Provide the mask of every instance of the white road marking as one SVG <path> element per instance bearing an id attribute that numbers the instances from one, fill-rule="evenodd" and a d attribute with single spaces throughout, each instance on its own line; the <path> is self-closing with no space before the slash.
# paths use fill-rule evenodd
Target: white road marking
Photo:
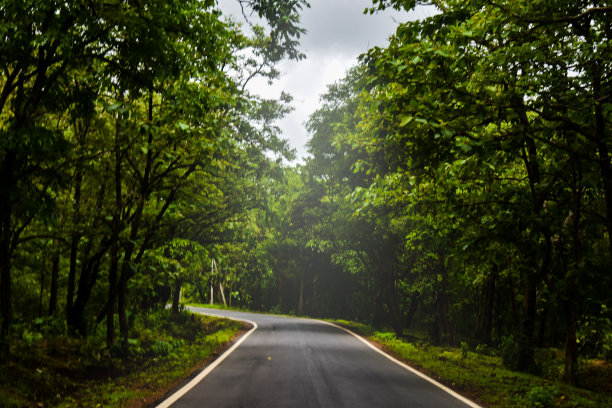
<path id="1" fill-rule="evenodd" d="M 193 379 L 162 402 L 155 408 L 168 408 L 205 378 L 211 372 L 259 327 L 255 322 L 249 320 L 223 316 L 217 316 L 233 320 L 246 322 L 254 326 L 245 334 L 230 348 Z M 304 318 L 299 318 L 301 319 L 317 321 L 329 325 L 346 332 L 358 339 L 368 347 L 401 367 L 423 379 L 457 399 L 472 408 L 484 408 L 474 402 L 466 398 L 417 370 L 400 361 L 376 347 L 368 341 L 350 330 L 333 323 L 321 320 Z"/>
<path id="2" fill-rule="evenodd" d="M 472 408 L 482 408 L 481 406 L 466 398 L 460 395 L 454 391 L 415 369 L 400 361 L 376 347 L 362 337 L 351 331 L 345 328 L 330 322 L 319 320 L 321 322 L 333 326 L 346 332 L 358 339 L 370 348 L 403 368 L 429 382 Z"/>
<path id="3" fill-rule="evenodd" d="M 222 362 L 252 334 L 259 326 L 254 322 L 249 320 L 226 317 L 227 319 L 246 322 L 254 326 L 245 334 L 225 352 L 195 377 L 185 385 L 155 407 L 157 408 L 168 408 L 193 388 L 200 382 Z"/>

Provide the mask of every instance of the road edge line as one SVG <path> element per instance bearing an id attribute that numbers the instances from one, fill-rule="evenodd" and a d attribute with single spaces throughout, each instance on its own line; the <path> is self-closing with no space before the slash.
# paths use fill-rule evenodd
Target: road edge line
<path id="1" fill-rule="evenodd" d="M 348 329 L 334 323 L 321 320 L 318 320 L 324 323 L 342 330 L 350 334 L 365 344 L 370 348 L 405 369 L 439 388 L 472 408 L 483 408 L 483 407 L 468 399 L 430 377 L 408 365 L 376 347 L 371 343 L 369 341 Z"/>
<path id="2" fill-rule="evenodd" d="M 250 323 L 253 327 L 246 333 L 227 350 L 190 381 L 165 399 L 158 405 L 154 408 L 168 408 L 198 384 L 219 365 L 253 333 L 259 326 L 254 322 L 249 320 L 226 317 L 221 317 L 231 320 Z M 202 315 L 206 313 L 198 313 Z M 218 318 L 222 316 L 214 316 Z"/>

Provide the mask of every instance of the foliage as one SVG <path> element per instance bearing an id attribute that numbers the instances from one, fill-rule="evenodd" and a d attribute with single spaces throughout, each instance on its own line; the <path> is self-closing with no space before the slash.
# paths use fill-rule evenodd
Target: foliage
<path id="1" fill-rule="evenodd" d="M 0 272 L 1 308 L 0 357 L 9 359 L 11 337 L 34 342 L 46 337 L 46 323 L 28 327 L 30 320 L 48 318 L 62 322 L 70 335 L 90 336 L 105 320 L 108 350 L 125 350 L 133 346 L 128 334 L 138 315 L 164 306 L 172 295 L 174 312 L 178 312 L 182 284 L 201 282 L 212 259 L 223 258 L 239 230 L 235 222 L 247 219 L 259 204 L 260 181 L 271 177 L 280 161 L 293 156 L 285 141 L 280 139 L 275 121 L 290 111 L 291 96 L 282 94 L 279 100 L 266 100 L 250 95 L 245 89 L 247 80 L 259 75 L 274 79 L 278 74 L 273 65 L 284 58 L 301 59 L 297 41 L 304 31 L 299 25 L 299 13 L 306 1 L 285 1 L 279 11 L 274 3 L 258 0 L 241 3 L 265 19 L 249 38 L 236 23 L 224 17 L 214 1 L 151 2 L 145 6 L 103 0 L 72 3 L 5 0 L 0 5 L 2 44 L 0 91 L 0 214 Z M 238 277 L 229 273 L 220 284 L 231 286 Z"/>
<path id="2" fill-rule="evenodd" d="M 282 311 L 306 309 L 313 315 L 356 319 L 374 324 L 377 328 L 392 327 L 397 338 L 404 338 L 411 329 L 425 331 L 433 345 L 481 344 L 493 353 L 498 347 L 506 365 L 527 372 L 539 372 L 535 349 L 545 346 L 565 348 L 564 378 L 570 383 L 580 383 L 579 357 L 605 356 L 610 332 L 609 270 L 612 260 L 610 121 L 610 64 L 609 19 L 611 8 L 593 3 L 545 0 L 533 2 L 432 1 L 438 13 L 425 19 L 401 23 L 386 48 L 371 48 L 343 80 L 329 86 L 308 123 L 310 157 L 275 188 L 276 199 L 283 198 L 283 209 L 270 205 L 270 211 L 285 222 L 276 227 L 275 246 L 260 245 L 262 253 L 271 257 L 276 284 L 266 289 Z M 410 1 L 375 1 L 371 11 L 388 7 L 410 9 L 416 4 Z M 312 265 L 312 272 L 299 271 L 303 265 Z"/>
<path id="3" fill-rule="evenodd" d="M 48 335 L 28 344 L 24 343 L 13 346 L 11 362 L 1 366 L 2 385 L 0 389 L 0 401 L 3 406 L 12 407 L 41 405 L 50 406 L 125 406 L 136 401 L 154 402 L 175 385 L 190 374 L 232 339 L 242 327 L 241 323 L 209 317 L 204 317 L 183 313 L 177 316 L 167 311 L 158 311 L 141 317 L 135 322 L 130 341 L 132 346 L 129 360 L 108 353 L 105 349 L 105 335 L 103 331 L 83 339 L 74 339 L 64 335 L 52 336 Z"/>
<path id="4" fill-rule="evenodd" d="M 535 386 L 527 393 L 526 398 L 530 406 L 536 407 L 540 407 L 545 408 L 554 406 L 554 402 L 559 392 L 558 388 L 554 387 L 549 387 Z"/>
<path id="5" fill-rule="evenodd" d="M 501 338 L 499 349 L 500 347 L 500 353 L 505 366 L 512 369 L 516 369 L 518 364 L 517 365 L 518 351 L 518 345 L 513 335 L 508 336 Z"/>
<path id="6" fill-rule="evenodd" d="M 542 378 L 534 375 L 508 370 L 500 357 L 475 354 L 470 354 L 470 358 L 462 358 L 463 348 L 439 347 L 420 342 L 416 343 L 398 339 L 393 332 L 373 332 L 371 327 L 363 329 L 363 325 L 345 321 L 341 324 L 368 337 L 396 357 L 414 367 L 454 390 L 486 406 L 505 407 L 530 406 L 591 407 L 604 406 L 610 403 L 611 396 L 603 393 L 601 389 L 587 390 L 561 383 L 559 377 L 551 378 Z"/>
<path id="7" fill-rule="evenodd" d="M 180 316 L 181 300 L 222 303 L 255 310 L 358 320 L 394 332 L 379 339 L 392 345 L 413 339 L 413 346 L 402 346 L 407 354 L 424 343 L 461 347 L 438 352 L 434 364 L 466 365 L 499 354 L 506 367 L 558 376 L 561 367 L 565 381 L 581 385 L 582 360 L 610 357 L 612 325 L 610 306 L 612 251 L 612 74 L 611 7 L 590 1 L 430 1 L 437 13 L 425 19 L 401 23 L 387 46 L 370 48 L 343 80 L 329 86 L 308 122 L 310 158 L 292 168 L 284 164 L 294 156 L 275 122 L 291 111 L 289 94 L 270 101 L 250 94 L 245 86 L 257 74 L 273 81 L 279 74 L 275 64 L 283 58 L 301 60 L 299 13 L 308 3 L 303 0 L 239 0 L 245 14 L 263 18 L 261 27 L 246 18 L 252 33 L 245 34 L 238 23 L 225 19 L 213 1 L 151 2 L 148 7 L 103 0 L 71 3 L 5 0 L 0 4 L 0 65 L 0 265 L 1 357 L 10 361 L 11 340 L 37 344 L 58 335 L 97 339 L 86 352 L 96 354 L 103 331 L 106 355 L 174 357 L 182 341 L 154 338 L 152 329 L 141 327 L 138 337 L 131 335 L 141 319 L 172 304 L 172 312 Z M 391 7 L 408 11 L 421 1 L 375 0 L 369 12 Z M 543 364 L 536 350 L 564 348 L 564 363 Z M 525 403 L 548 405 L 548 389 L 536 388 Z M 519 381 L 519 389 L 527 396 L 530 388 Z M 473 356 L 467 344 L 479 344 Z"/>

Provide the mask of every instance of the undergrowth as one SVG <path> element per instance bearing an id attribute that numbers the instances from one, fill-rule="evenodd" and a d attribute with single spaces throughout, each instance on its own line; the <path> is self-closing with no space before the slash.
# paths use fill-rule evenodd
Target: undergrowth
<path id="1" fill-rule="evenodd" d="M 167 310 L 161 310 L 137 318 L 130 333 L 130 338 L 119 342 L 109 351 L 105 346 L 103 330 L 85 338 L 76 338 L 64 335 L 50 336 L 29 335 L 13 342 L 10 362 L 0 365 L 0 407 L 138 407 L 153 403 L 214 355 L 243 328 L 242 323 L 213 317 L 196 315 L 186 312 L 174 314 Z"/>
<path id="2" fill-rule="evenodd" d="M 409 335 L 410 341 L 399 339 L 391 332 L 379 332 L 364 324 L 339 320 L 334 322 L 365 336 L 399 359 L 414 367 L 459 393 L 488 407 L 538 407 L 542 408 L 557 407 L 587 408 L 612 407 L 612 390 L 610 386 L 612 379 L 612 363 L 600 360 L 583 361 L 581 367 L 582 386 L 577 388 L 560 381 L 563 364 L 562 353 L 554 349 L 541 349 L 536 351 L 536 359 L 541 369 L 541 375 L 527 374 L 510 370 L 504 366 L 502 352 L 480 345 L 473 349 L 466 343 L 462 343 L 460 347 L 438 347 L 430 345 L 423 336 Z"/>

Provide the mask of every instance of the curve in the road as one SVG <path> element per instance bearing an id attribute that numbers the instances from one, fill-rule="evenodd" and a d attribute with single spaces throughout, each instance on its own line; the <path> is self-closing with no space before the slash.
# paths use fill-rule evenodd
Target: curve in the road
<path id="1" fill-rule="evenodd" d="M 435 407 L 439 408 L 462 407 L 478 408 L 478 405 L 381 351 L 361 337 L 346 329 L 330 323 L 317 320 L 199 308 L 191 308 L 195 312 L 246 321 L 253 325 L 252 329 L 201 373 L 179 390 L 161 403 L 157 408 L 248 407 L 424 407 Z"/>
<path id="2" fill-rule="evenodd" d="M 155 407 L 158 408 L 168 408 L 198 384 L 220 364 L 254 332 L 259 327 L 256 323 L 252 321 L 244 319 L 238 319 L 230 317 L 225 317 L 229 319 L 241 321 L 252 325 L 252 328 L 246 333 L 228 349 L 191 380 Z"/>

